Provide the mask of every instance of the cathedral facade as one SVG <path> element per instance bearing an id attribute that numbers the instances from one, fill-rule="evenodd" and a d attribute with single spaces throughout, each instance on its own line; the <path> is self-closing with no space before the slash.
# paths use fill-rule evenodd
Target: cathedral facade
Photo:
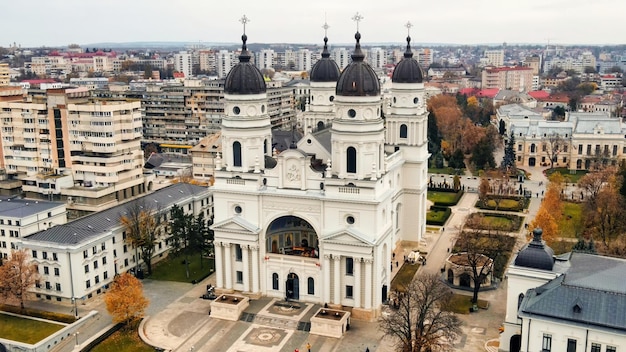
<path id="1" fill-rule="evenodd" d="M 365 59 L 360 46 L 360 34 L 357 30 L 352 62 L 341 72 L 330 58 L 326 37 L 322 57 L 311 70 L 311 99 L 302 121 L 304 137 L 280 154 L 273 152 L 265 82 L 260 72 L 251 62 L 244 33 L 241 60 L 227 76 L 225 84 L 225 115 L 222 122 L 222 153 L 216 160 L 215 182 L 212 188 L 215 213 L 213 229 L 215 237 L 216 283 L 218 289 L 329 305 L 333 307 L 351 307 L 354 318 L 373 319 L 380 315 L 381 306 L 387 299 L 391 282 L 391 266 L 393 249 L 403 242 L 418 243 L 425 232 L 427 177 L 427 114 L 424 100 L 422 70 L 412 55 L 409 37 L 404 59 L 397 65 L 392 78 L 392 93 L 388 116 L 383 116 L 379 79 Z"/>

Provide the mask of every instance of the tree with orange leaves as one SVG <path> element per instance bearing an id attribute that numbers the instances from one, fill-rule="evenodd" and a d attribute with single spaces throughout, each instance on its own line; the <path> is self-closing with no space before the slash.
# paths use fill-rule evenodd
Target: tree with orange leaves
<path id="1" fill-rule="evenodd" d="M 559 236 L 559 231 L 557 222 L 548 208 L 541 206 L 536 215 L 529 228 L 540 228 L 543 230 L 543 234 L 542 238 L 543 238 L 549 246 L 554 243 Z"/>
<path id="2" fill-rule="evenodd" d="M 29 293 L 29 291 L 36 283 L 39 278 L 39 275 L 36 264 L 31 261 L 27 250 L 13 250 L 8 260 L 4 261 L 0 267 L 0 298 L 5 302 L 10 302 L 13 300 L 19 302 L 21 310 L 24 310 L 24 303 Z"/>
<path id="3" fill-rule="evenodd" d="M 132 275 L 128 273 L 123 273 L 115 278 L 111 285 L 110 289 L 106 293 L 104 299 L 107 310 L 111 315 L 115 323 L 119 323 L 128 324 L 136 321 L 142 318 L 145 310 L 148 305 L 149 301 L 144 295 L 141 282 Z"/>

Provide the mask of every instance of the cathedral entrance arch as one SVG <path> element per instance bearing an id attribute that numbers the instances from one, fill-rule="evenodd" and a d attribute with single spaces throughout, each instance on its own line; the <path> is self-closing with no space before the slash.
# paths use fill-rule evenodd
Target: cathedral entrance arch
<path id="1" fill-rule="evenodd" d="M 319 243 L 317 234 L 312 225 L 305 220 L 295 216 L 283 216 L 272 221 L 267 230 L 266 237 L 266 251 L 270 253 L 299 256 L 313 258 L 319 258 Z"/>
<path id="2" fill-rule="evenodd" d="M 286 297 L 287 299 L 298 300 L 299 298 L 299 278 L 297 274 L 293 273 L 289 273 L 286 282 Z"/>

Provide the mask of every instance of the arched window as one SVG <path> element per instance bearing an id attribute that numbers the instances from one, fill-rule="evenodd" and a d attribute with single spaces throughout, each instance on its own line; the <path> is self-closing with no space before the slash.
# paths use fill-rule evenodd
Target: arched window
<path id="1" fill-rule="evenodd" d="M 308 285 L 307 286 L 307 294 L 312 295 L 316 294 L 315 293 L 315 288 L 314 279 L 311 277 L 309 277 L 307 281 Z"/>
<path id="2" fill-rule="evenodd" d="M 536 153 L 535 152 L 536 147 L 534 143 L 532 144 L 531 144 L 530 148 L 530 152 L 532 153 Z"/>
<path id="3" fill-rule="evenodd" d="M 518 297 L 518 301 L 517 308 L 519 309 L 520 306 L 524 298 L 525 297 L 523 293 L 520 293 Z"/>
<path id="4" fill-rule="evenodd" d="M 264 141 L 264 155 L 268 155 L 268 141 L 266 138 Z"/>
<path id="5" fill-rule="evenodd" d="M 347 152 L 347 172 L 350 173 L 356 173 L 357 171 L 357 160 L 356 149 L 353 147 L 348 147 Z"/>
<path id="6" fill-rule="evenodd" d="M 272 289 L 275 290 L 279 290 L 279 277 L 277 273 L 273 273 L 272 276 Z"/>
<path id="7" fill-rule="evenodd" d="M 317 124 L 317 130 L 320 131 L 324 129 L 325 127 L 325 125 L 323 121 L 319 121 Z"/>
<path id="8" fill-rule="evenodd" d="M 402 124 L 400 127 L 400 138 L 407 138 L 408 134 L 408 128 L 406 124 Z"/>
<path id="9" fill-rule="evenodd" d="M 237 167 L 241 167 L 242 165 L 242 155 L 241 146 L 240 142 L 234 142 L 233 145 L 233 166 Z"/>

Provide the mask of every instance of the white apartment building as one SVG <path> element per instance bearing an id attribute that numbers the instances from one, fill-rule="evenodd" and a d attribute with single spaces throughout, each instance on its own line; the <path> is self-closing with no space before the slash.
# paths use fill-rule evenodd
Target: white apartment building
<path id="1" fill-rule="evenodd" d="M 185 51 L 180 51 L 179 53 L 174 55 L 174 67 L 175 71 L 183 73 L 185 78 L 188 78 L 192 76 L 192 55 Z"/>
<path id="2" fill-rule="evenodd" d="M 487 60 L 488 65 L 498 67 L 504 66 L 504 50 L 500 49 L 501 50 L 485 50 L 484 55 L 484 56 Z"/>
<path id="3" fill-rule="evenodd" d="M 311 69 L 313 63 L 312 62 L 312 54 L 310 50 L 308 49 L 301 49 L 297 51 L 296 56 L 297 57 L 296 64 L 296 70 L 309 72 Z"/>
<path id="4" fill-rule="evenodd" d="M 136 204 L 151 212 L 159 210 L 165 215 L 166 220 L 170 218 L 169 211 L 175 203 L 187 213 L 195 216 L 203 212 L 207 220 L 212 216 L 211 211 L 212 203 L 210 194 L 207 188 L 182 183 L 178 183 L 156 191 L 137 200 L 86 216 L 66 224 L 59 225 L 23 238 L 18 246 L 30 251 L 33 260 L 37 265 L 41 279 L 33 290 L 41 300 L 55 300 L 69 303 L 75 300 L 82 302 L 104 292 L 115 276 L 135 268 L 142 261 L 135 257 L 135 251 L 131 245 L 127 244 L 125 230 L 120 221 L 121 217 L 127 213 L 128 209 Z M 170 249 L 166 240 L 165 230 L 158 235 L 158 241 L 155 246 L 154 257 L 160 257 Z"/>
<path id="5" fill-rule="evenodd" d="M 54 226 L 65 224 L 67 221 L 67 215 L 65 203 L 41 201 L 41 200 L 24 199 L 13 197 L 0 197 L 0 259 L 7 259 L 10 255 L 11 251 L 18 249 L 23 238 L 37 232 L 45 230 Z"/>
<path id="6" fill-rule="evenodd" d="M 272 69 L 274 66 L 274 59 L 276 54 L 275 54 L 274 50 L 270 49 L 264 49 L 259 51 L 256 55 L 256 64 L 258 68 L 262 70 L 265 69 Z"/>
<path id="7" fill-rule="evenodd" d="M 387 53 L 385 49 L 379 48 L 370 48 L 368 51 L 368 55 L 367 59 L 371 66 L 375 68 L 383 68 L 387 63 Z"/>
<path id="8" fill-rule="evenodd" d="M 201 71 L 212 72 L 216 72 L 217 67 L 217 63 L 216 52 L 212 50 L 200 50 L 199 53 L 199 67 Z"/>
<path id="9" fill-rule="evenodd" d="M 345 48 L 336 48 L 331 51 L 331 56 L 332 60 L 336 62 L 340 70 L 343 70 L 350 63 L 351 59 L 351 54 L 349 50 Z"/>
<path id="10" fill-rule="evenodd" d="M 219 78 L 225 78 L 232 68 L 238 61 L 236 57 L 235 53 L 227 50 L 221 50 L 217 53 L 216 60 L 216 65 L 217 73 Z"/>

